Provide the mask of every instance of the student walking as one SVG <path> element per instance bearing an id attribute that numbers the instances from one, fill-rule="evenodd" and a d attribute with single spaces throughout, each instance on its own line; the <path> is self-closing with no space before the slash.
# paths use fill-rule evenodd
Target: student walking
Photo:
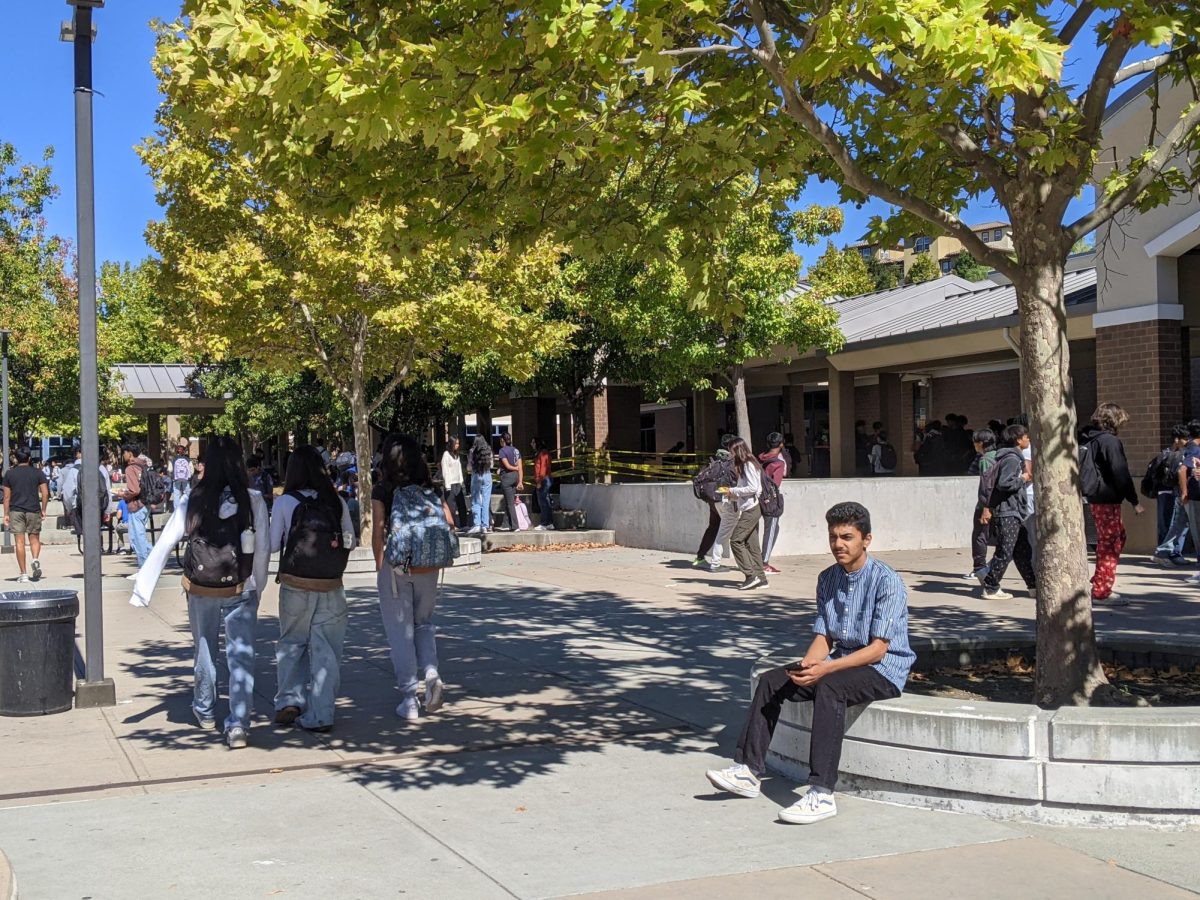
<path id="1" fill-rule="evenodd" d="M 437 600 L 439 572 L 451 560 L 434 552 L 439 538 L 437 516 L 444 516 L 447 527 L 446 542 L 454 541 L 453 517 L 446 503 L 433 492 L 428 470 L 418 442 L 406 435 L 392 434 L 385 438 L 381 463 L 381 481 L 372 491 L 372 547 L 376 565 L 380 610 L 401 700 L 395 712 L 404 721 L 416 721 L 420 718 L 419 678 L 424 678 L 424 712 L 434 712 L 443 704 L 444 686 L 439 676 L 434 617 Z M 430 564 L 413 564 L 427 559 Z"/>
<path id="2" fill-rule="evenodd" d="M 809 825 L 837 814 L 834 798 L 848 707 L 900 696 L 915 656 L 909 645 L 905 586 L 897 572 L 867 554 L 872 538 L 869 512 L 857 503 L 841 503 L 826 512 L 830 547 L 836 563 L 818 576 L 815 635 L 801 661 L 765 672 L 759 679 L 749 713 L 739 739 L 732 767 L 707 772 L 709 782 L 720 790 L 751 799 L 760 796 L 767 752 L 785 702 L 811 701 L 813 705 L 807 794 L 777 814 L 782 822 Z"/>
<path id="3" fill-rule="evenodd" d="M 281 553 L 277 580 L 280 584 L 279 605 L 280 635 L 276 650 L 278 685 L 275 701 L 275 724 L 286 726 L 294 723 L 309 731 L 328 732 L 333 726 L 347 616 L 347 602 L 342 578 L 356 540 L 349 508 L 335 490 L 318 451 L 309 445 L 295 449 L 288 462 L 283 495 L 275 503 L 270 525 L 271 551 Z"/>
<path id="4" fill-rule="evenodd" d="M 1158 544 L 1152 560 L 1161 565 L 1184 566 L 1190 564 L 1183 553 L 1189 530 L 1186 500 L 1186 481 L 1181 491 L 1178 474 L 1183 461 L 1184 451 L 1190 440 L 1188 426 L 1177 425 L 1172 428 L 1172 443 L 1157 456 L 1147 476 L 1150 484 L 1143 483 L 1143 494 L 1147 486 L 1155 497 L 1158 509 Z"/>
<path id="5" fill-rule="evenodd" d="M 881 428 L 876 432 L 874 442 L 870 449 L 869 459 L 871 474 L 875 477 L 895 476 L 898 459 L 895 447 L 888 441 L 888 432 Z"/>
<path id="6" fill-rule="evenodd" d="M 750 590 L 765 586 L 768 582 L 764 574 L 759 533 L 759 526 L 762 516 L 759 500 L 762 490 L 762 470 L 745 441 L 739 438 L 731 442 L 730 451 L 737 480 L 735 486 L 719 488 L 719 492 L 726 495 L 725 503 L 735 506 L 737 516 L 729 541 L 736 564 L 745 577 L 744 582 L 738 586 L 738 590 Z"/>
<path id="7" fill-rule="evenodd" d="M 129 543 L 136 557 L 137 564 L 139 569 L 145 565 L 151 550 L 147 533 L 150 512 L 149 504 L 152 500 L 145 489 L 149 461 L 142 456 L 140 446 L 136 444 L 127 444 L 122 447 L 122 459 L 124 463 L 125 489 L 118 497 L 126 501 L 129 516 L 128 523 Z M 136 578 L 136 573 L 130 577 Z"/>
<path id="8" fill-rule="evenodd" d="M 493 455 L 491 447 L 482 435 L 476 435 L 470 454 L 472 519 L 473 525 L 468 534 L 476 534 L 491 531 L 491 507 Z"/>
<path id="9" fill-rule="evenodd" d="M 457 528 L 465 527 L 465 520 L 467 513 L 464 495 L 464 477 L 460 457 L 460 440 L 456 437 L 449 437 L 440 462 L 440 473 L 446 500 L 454 515 Z"/>
<path id="10" fill-rule="evenodd" d="M 788 471 L 787 457 L 784 452 L 784 440 L 782 434 L 773 431 L 767 438 L 768 450 L 758 456 L 764 476 L 770 479 L 779 488 Z M 763 517 L 762 561 L 764 573 L 777 574 L 781 571 L 769 563 L 779 531 L 780 516 Z"/>
<path id="11" fill-rule="evenodd" d="M 972 518 L 972 534 L 971 538 L 972 558 L 972 569 L 963 577 L 967 579 L 977 578 L 977 573 L 987 568 L 988 537 L 992 527 L 981 518 L 987 501 L 981 497 L 977 497 Z M 972 438 L 976 454 L 970 473 L 979 476 L 982 485 L 982 479 L 995 463 L 997 454 L 996 435 L 990 429 L 984 428 L 973 433 Z"/>
<path id="12" fill-rule="evenodd" d="M 1122 501 L 1128 501 L 1139 516 L 1144 512 L 1128 467 L 1123 445 L 1118 436 L 1120 430 L 1128 421 L 1128 414 L 1116 403 L 1100 403 L 1092 417 L 1092 425 L 1083 431 L 1081 456 L 1090 455 L 1090 460 L 1081 463 L 1081 478 L 1097 531 L 1096 562 L 1091 594 L 1093 605 L 1127 605 L 1127 601 L 1113 590 L 1119 559 L 1126 541 L 1126 532 L 1121 517 Z M 1088 471 L 1094 471 L 1095 479 L 1089 479 Z"/>
<path id="13" fill-rule="evenodd" d="M 692 563 L 693 567 L 704 566 L 708 562 L 707 558 L 714 550 L 722 520 L 720 510 L 723 505 L 720 500 L 708 500 L 706 496 L 700 499 L 705 499 L 709 512 L 709 519 Z M 732 484 L 735 480 L 732 473 L 732 458 L 728 451 L 728 446 L 737 438 L 734 434 L 723 434 L 721 438 L 721 446 L 701 472 L 712 470 L 713 479 L 718 486 L 723 483 Z M 717 549 L 716 553 L 718 565 L 722 551 Z"/>
<path id="14" fill-rule="evenodd" d="M 14 451 L 15 465 L 5 473 L 2 482 L 3 488 L 4 526 L 15 535 L 16 554 L 19 573 L 17 580 L 21 584 L 31 580 L 27 573 L 26 542 L 28 538 L 31 560 L 29 564 L 33 580 L 39 580 L 43 573 L 40 559 L 42 523 L 45 517 L 49 500 L 48 480 L 41 469 L 31 464 L 31 453 L 27 447 L 19 446 Z"/>
<path id="15" fill-rule="evenodd" d="M 516 501 L 518 492 L 524 489 L 521 455 L 513 444 L 511 435 L 506 432 L 500 436 L 501 447 L 499 453 L 499 462 L 501 471 L 500 480 L 510 531 L 518 531 L 518 522 Z"/>
<path id="16" fill-rule="evenodd" d="M 171 467 L 171 510 L 175 509 L 184 495 L 190 491 L 190 480 L 193 473 L 193 469 L 189 454 L 189 446 L 186 442 L 182 442 L 177 445 Z"/>
<path id="17" fill-rule="evenodd" d="M 531 440 L 531 445 L 534 455 L 535 488 L 540 516 L 540 523 L 534 530 L 546 531 L 555 529 L 550 497 L 553 484 L 552 474 L 552 456 L 539 437 Z"/>
<path id="18" fill-rule="evenodd" d="M 211 730 L 215 725 L 217 693 L 217 659 L 221 626 L 225 629 L 225 655 L 229 678 L 229 711 L 224 721 L 224 735 L 230 750 L 246 747 L 254 704 L 254 645 L 258 607 L 266 584 L 270 551 L 270 529 L 265 501 L 257 491 L 250 490 L 240 446 L 232 437 L 220 436 L 209 439 L 205 452 L 205 477 L 185 496 L 160 533 L 157 542 L 136 577 L 130 605 L 147 607 L 167 559 L 179 541 L 188 540 L 183 556 L 183 579 L 194 646 L 193 714 L 202 729 Z"/>
<path id="19" fill-rule="evenodd" d="M 997 452 L 994 465 L 980 478 L 979 501 L 981 509 L 979 520 L 983 525 L 991 527 L 995 545 L 991 564 L 976 570 L 975 576 L 981 581 L 983 598 L 987 600 L 1009 600 L 1014 596 L 1001 589 L 1000 585 L 1010 562 L 1015 562 L 1028 590 L 1032 593 L 1036 587 L 1036 576 L 1033 564 L 1033 552 L 1024 523 L 1029 514 L 1026 486 L 1030 477 L 1021 451 L 1029 444 L 1028 430 L 1023 425 L 1010 425 L 1003 432 L 1003 448 Z"/>

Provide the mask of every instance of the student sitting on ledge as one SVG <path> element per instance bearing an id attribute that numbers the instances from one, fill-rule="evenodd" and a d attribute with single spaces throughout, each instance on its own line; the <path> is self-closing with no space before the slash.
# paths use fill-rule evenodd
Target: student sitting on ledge
<path id="1" fill-rule="evenodd" d="M 837 814 L 833 793 L 837 780 L 847 707 L 900 696 L 915 656 L 908 643 L 906 589 L 897 572 L 867 554 L 872 539 L 869 513 L 861 504 L 849 502 L 833 506 L 826 515 L 830 548 L 837 564 L 820 573 L 817 584 L 817 611 L 812 642 L 801 661 L 762 673 L 731 767 L 707 772 L 708 780 L 717 788 L 745 798 L 758 798 L 768 750 L 784 701 L 813 701 L 808 790 L 795 804 L 778 812 L 781 821 L 807 825 Z"/>

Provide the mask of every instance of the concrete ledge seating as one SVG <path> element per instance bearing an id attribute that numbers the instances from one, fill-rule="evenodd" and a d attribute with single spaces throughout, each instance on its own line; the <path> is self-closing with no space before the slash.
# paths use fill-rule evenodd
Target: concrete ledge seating
<path id="1" fill-rule="evenodd" d="M 1200 824 L 1200 707 L 1146 708 L 1067 708 L 1045 711 L 1031 704 L 970 701 L 910 694 L 849 711 L 838 788 L 871 798 L 1006 818 L 1021 817 L 1052 823 L 1102 825 L 1137 822 L 1166 826 Z M 806 777 L 811 724 L 811 703 L 787 703 L 767 759 L 770 769 L 797 780 Z M 794 661 L 794 657 L 762 659 L 752 667 L 752 691 L 761 672 Z M 918 654 L 952 651 L 951 642 L 912 640 Z M 1028 644 L 1028 640 L 993 639 L 969 642 L 975 650 Z"/>

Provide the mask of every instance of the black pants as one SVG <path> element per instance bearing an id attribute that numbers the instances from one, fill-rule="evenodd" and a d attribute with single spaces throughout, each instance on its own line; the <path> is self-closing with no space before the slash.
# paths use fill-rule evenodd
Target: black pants
<path id="1" fill-rule="evenodd" d="M 504 471 L 500 477 L 500 484 L 502 491 L 509 523 L 509 530 L 513 531 L 517 530 L 516 499 L 516 486 L 518 482 L 518 472 Z"/>
<path id="2" fill-rule="evenodd" d="M 720 526 L 720 517 L 718 513 L 716 504 L 709 503 L 709 520 L 708 525 L 702 536 L 699 547 L 696 554 L 696 559 L 702 559 L 706 557 L 711 550 Z"/>
<path id="3" fill-rule="evenodd" d="M 992 590 L 998 589 L 1010 562 L 1014 562 L 1027 587 L 1032 589 L 1036 583 L 1036 576 L 1033 564 L 1033 552 L 1023 520 L 1018 517 L 1000 517 L 992 520 L 992 527 L 995 538 L 995 549 L 984 584 L 987 589 Z"/>
<path id="4" fill-rule="evenodd" d="M 456 527 L 462 528 L 468 517 L 468 512 L 462 484 L 458 483 L 449 486 L 444 489 L 444 499 L 450 508 L 455 520 Z"/>
<path id="5" fill-rule="evenodd" d="M 763 566 L 761 544 L 759 537 L 759 525 L 762 518 L 760 506 L 756 506 L 741 513 L 730 537 L 731 550 L 738 568 L 747 578 L 763 576 Z"/>
<path id="6" fill-rule="evenodd" d="M 991 525 L 982 525 L 979 520 L 982 510 L 977 508 L 974 513 L 971 540 L 973 567 L 976 570 L 987 566 L 988 537 Z"/>
<path id="7" fill-rule="evenodd" d="M 759 680 L 748 718 L 739 740 L 734 758 L 735 762 L 746 765 L 758 777 L 764 775 L 766 755 L 785 701 L 813 701 L 808 784 L 835 790 L 845 727 L 846 708 L 899 696 L 900 691 L 874 668 L 867 666 L 841 670 L 824 677 L 811 687 L 802 687 L 793 683 L 785 669 L 777 668 L 764 673 Z"/>

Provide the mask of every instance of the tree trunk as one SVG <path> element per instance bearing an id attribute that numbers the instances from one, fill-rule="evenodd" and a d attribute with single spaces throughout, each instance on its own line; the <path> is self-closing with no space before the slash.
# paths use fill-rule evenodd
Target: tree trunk
<path id="1" fill-rule="evenodd" d="M 752 447 L 751 432 L 746 392 L 744 364 L 737 364 L 731 367 L 730 378 L 733 388 L 733 393 L 737 431 L 739 437 Z"/>
<path id="2" fill-rule="evenodd" d="M 354 450 L 356 456 L 359 482 L 358 491 L 361 530 L 360 539 L 360 546 L 370 546 L 373 523 L 371 521 L 371 492 L 372 488 L 371 467 L 372 452 L 368 405 L 361 384 L 355 384 L 350 390 L 348 399 L 350 404 L 353 430 Z"/>
<path id="3" fill-rule="evenodd" d="M 1078 464 L 1075 407 L 1070 375 L 1063 286 L 1064 262 L 1057 248 L 1038 248 L 1036 262 L 1026 259 L 1025 274 L 1016 284 L 1021 321 L 1020 345 L 1024 401 L 1032 431 L 1038 546 L 1037 577 L 1037 651 L 1034 702 L 1044 708 L 1088 703 L 1098 687 L 1107 683 L 1097 655 L 1093 622 Z"/>

